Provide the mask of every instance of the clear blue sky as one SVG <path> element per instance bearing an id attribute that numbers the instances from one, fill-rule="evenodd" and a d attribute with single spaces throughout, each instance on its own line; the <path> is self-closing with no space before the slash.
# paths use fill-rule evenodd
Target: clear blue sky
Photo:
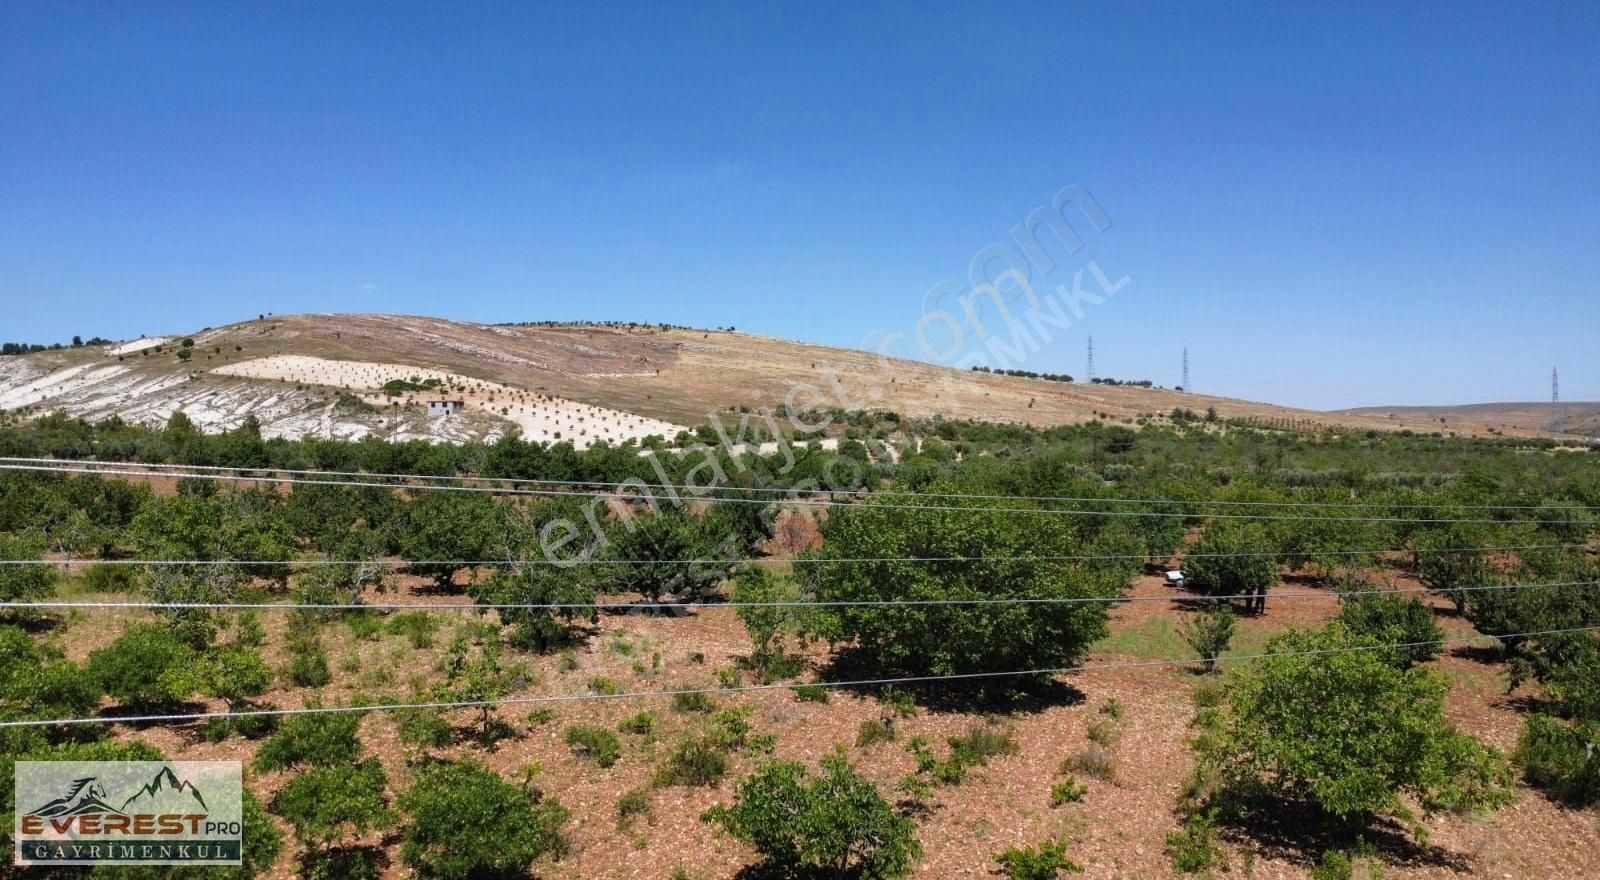
<path id="1" fill-rule="evenodd" d="M 1220 4 L 868 4 L 517 4 L 67 3 L 0 3 L 0 338 L 43 342 L 96 334 L 116 338 L 224 323 L 268 311 L 394 311 L 480 320 L 627 319 L 720 325 L 855 347 L 872 333 L 913 329 L 930 286 L 966 275 L 968 261 L 1066 185 L 1086 186 L 1114 221 L 1104 233 L 1073 217 L 1088 245 L 1045 279 L 1052 288 L 1090 260 L 1131 285 L 1022 365 L 1082 375 L 1085 334 L 1094 334 L 1100 374 L 1179 383 L 1179 347 L 1190 348 L 1194 383 L 1202 391 L 1318 407 L 1547 398 L 1550 366 L 1561 366 L 1564 398 L 1600 397 L 1600 5 L 1592 3 Z"/>

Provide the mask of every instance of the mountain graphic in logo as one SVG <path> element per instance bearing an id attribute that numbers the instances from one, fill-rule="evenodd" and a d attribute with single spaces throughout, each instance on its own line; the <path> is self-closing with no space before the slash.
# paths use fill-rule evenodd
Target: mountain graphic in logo
<path id="1" fill-rule="evenodd" d="M 132 804 L 142 812 L 180 812 L 190 809 L 188 802 L 190 798 L 199 805 L 202 810 L 208 810 L 199 789 L 186 780 L 180 780 L 169 766 L 163 766 L 152 779 L 126 800 L 121 807 L 125 813 Z"/>
<path id="2" fill-rule="evenodd" d="M 103 800 L 108 797 L 104 786 L 97 777 L 85 777 L 73 781 L 66 795 L 50 801 L 30 812 L 34 815 L 46 818 L 98 813 L 122 814 L 119 810 L 112 807 Z"/>

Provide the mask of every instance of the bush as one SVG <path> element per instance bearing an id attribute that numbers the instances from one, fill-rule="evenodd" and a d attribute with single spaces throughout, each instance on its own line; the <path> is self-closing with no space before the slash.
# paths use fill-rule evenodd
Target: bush
<path id="1" fill-rule="evenodd" d="M 739 783 L 733 806 L 716 806 L 704 814 L 703 819 L 719 826 L 740 841 L 753 845 L 768 866 L 786 872 L 812 871 L 890 880 L 905 876 L 921 853 L 913 822 L 895 812 L 891 805 L 842 756 L 834 755 L 822 760 L 820 776 L 814 777 L 798 763 L 771 763 Z"/>
<path id="2" fill-rule="evenodd" d="M 1209 813 L 1197 812 L 1188 816 L 1181 830 L 1168 833 L 1165 840 L 1166 851 L 1173 863 L 1174 869 L 1182 873 L 1197 873 L 1215 868 L 1226 871 L 1228 866 L 1226 855 L 1219 846 L 1215 820 Z"/>
<path id="3" fill-rule="evenodd" d="M 687 713 L 710 713 L 714 708 L 714 703 L 707 693 L 696 691 L 686 691 L 676 693 L 673 698 L 673 707 L 675 711 Z"/>
<path id="4" fill-rule="evenodd" d="M 681 739 L 655 774 L 655 784 L 661 785 L 708 786 L 716 784 L 728 772 L 730 747 L 722 738 L 714 734 L 693 734 Z"/>
<path id="5" fill-rule="evenodd" d="M 830 695 L 828 689 L 814 684 L 796 685 L 791 689 L 797 701 L 826 704 L 830 702 Z"/>
<path id="6" fill-rule="evenodd" d="M 653 732 L 655 724 L 655 715 L 647 709 L 629 717 L 619 723 L 618 728 L 619 732 L 641 735 L 648 735 Z"/>
<path id="7" fill-rule="evenodd" d="M 433 614 L 423 611 L 408 611 L 396 615 L 387 622 L 387 631 L 392 634 L 403 635 L 414 649 L 423 649 L 432 647 L 435 641 L 435 635 L 439 628 L 439 621 Z"/>
<path id="8" fill-rule="evenodd" d="M 361 747 L 358 737 L 360 713 L 351 712 L 316 712 L 285 716 L 275 734 L 263 743 L 256 757 L 255 766 L 259 769 L 269 771 L 300 765 L 315 766 L 333 766 L 351 764 L 360 755 Z M 310 703 L 307 708 L 320 708 L 320 704 Z"/>
<path id="9" fill-rule="evenodd" d="M 1431 660 L 1440 650 L 1445 635 L 1435 621 L 1432 610 L 1417 599 L 1394 594 L 1377 593 L 1344 598 L 1339 619 L 1353 635 L 1370 637 L 1379 643 L 1408 646 L 1385 649 L 1379 652 L 1392 664 L 1404 668 Z"/>
<path id="10" fill-rule="evenodd" d="M 1368 637 L 1354 636 L 1337 621 L 1321 632 L 1291 631 L 1270 641 L 1264 658 L 1241 670 L 1228 686 L 1220 729 L 1203 761 L 1221 769 L 1223 790 L 1237 794 L 1259 792 L 1311 804 L 1345 823 L 1373 814 L 1410 818 L 1400 799 L 1413 795 L 1426 811 L 1465 811 L 1499 806 L 1510 799 L 1510 772 L 1501 754 L 1454 729 L 1445 718 L 1442 702 L 1449 685 L 1441 678 L 1421 668 L 1398 669 L 1370 650 L 1349 650 L 1377 644 Z"/>
<path id="11" fill-rule="evenodd" d="M 619 799 L 616 806 L 616 813 L 619 826 L 626 828 L 636 819 L 649 814 L 652 808 L 649 789 L 642 787 L 631 789 L 624 793 Z"/>
<path id="12" fill-rule="evenodd" d="M 861 723 L 855 742 L 856 747 L 864 749 L 881 742 L 893 741 L 897 736 L 891 719 L 869 719 Z"/>
<path id="13" fill-rule="evenodd" d="M 1600 723 L 1586 721 L 1570 724 L 1546 715 L 1533 715 L 1527 719 L 1514 754 L 1513 759 L 1529 783 L 1570 804 L 1584 806 L 1600 802 Z"/>
<path id="14" fill-rule="evenodd" d="M 332 681 L 326 653 L 314 627 L 297 628 L 291 629 L 288 641 L 290 660 L 286 675 L 293 685 L 301 687 L 323 687 Z"/>
<path id="15" fill-rule="evenodd" d="M 1087 795 L 1087 789 L 1074 777 L 1070 775 L 1065 779 L 1052 785 L 1050 792 L 1051 805 L 1057 807 L 1081 801 Z"/>
<path id="16" fill-rule="evenodd" d="M 35 642 L 26 632 L 15 626 L 0 626 L 0 720 L 43 719 L 84 716 L 94 712 L 103 693 L 100 679 L 84 668 L 59 660 L 59 653 Z"/>
<path id="17" fill-rule="evenodd" d="M 1116 775 L 1114 759 L 1110 752 L 1102 746 L 1092 744 L 1082 751 L 1063 762 L 1062 769 L 1063 773 L 1079 772 L 1104 781 L 1113 781 Z"/>
<path id="18" fill-rule="evenodd" d="M 1205 662 L 1207 672 L 1215 672 L 1217 668 L 1217 659 L 1227 648 L 1235 632 L 1235 616 L 1230 606 L 1219 604 L 1211 606 L 1202 613 L 1191 615 L 1180 624 L 1179 633 L 1185 641 Z"/>
<path id="19" fill-rule="evenodd" d="M 850 505 L 831 513 L 823 528 L 827 558 L 843 558 L 844 562 L 815 561 L 800 570 L 817 601 L 952 600 L 1021 598 L 1109 600 L 921 606 L 913 610 L 890 605 L 828 606 L 807 615 L 806 630 L 835 644 L 848 644 L 880 670 L 942 675 L 1072 666 L 1082 659 L 1091 643 L 1106 634 L 1107 604 L 1124 588 L 1132 573 L 1131 566 L 1109 567 L 1037 558 L 1040 546 L 1077 546 L 1081 539 L 1066 516 L 1017 516 L 1014 505 L 973 512 L 922 509 L 920 496 L 894 495 L 881 504 Z M 970 557 L 959 565 L 920 565 L 916 557 Z M 1010 677 L 996 687 L 1011 687 L 1025 679 Z"/>
<path id="20" fill-rule="evenodd" d="M 1084 869 L 1066 857 L 1067 842 L 1060 840 L 1051 840 L 1034 847 L 1012 847 L 995 856 L 999 868 L 1011 880 L 1053 880 L 1063 873 L 1078 873 Z"/>
<path id="21" fill-rule="evenodd" d="M 272 799 L 271 809 L 291 824 L 298 840 L 309 849 L 318 850 L 352 837 L 359 837 L 369 831 L 389 827 L 396 819 L 388 808 L 385 793 L 387 779 L 376 759 L 370 758 L 357 764 L 314 767 L 290 780 Z"/>
<path id="22" fill-rule="evenodd" d="M 198 682 L 192 673 L 197 657 L 196 652 L 178 637 L 170 627 L 157 624 L 137 624 L 127 628 L 112 645 L 90 653 L 88 669 L 109 694 L 129 706 L 141 707 L 170 704 L 184 700 L 198 689 Z"/>
<path id="23" fill-rule="evenodd" d="M 467 878 L 527 876 L 534 861 L 547 854 L 559 855 L 565 851 L 562 829 L 571 814 L 557 801 L 536 791 L 513 785 L 474 762 L 426 764 L 418 771 L 414 785 L 399 797 L 398 807 L 411 817 L 401 851 L 401 859 L 423 876 L 462 880 Z"/>
<path id="24" fill-rule="evenodd" d="M 606 728 L 593 725 L 573 725 L 565 732 L 565 741 L 575 754 L 589 759 L 602 768 L 608 768 L 614 765 L 621 753 L 621 743 L 616 733 Z"/>
<path id="25" fill-rule="evenodd" d="M 398 734 L 401 741 L 423 750 L 446 747 L 454 740 L 455 732 L 449 723 L 438 710 L 419 708 L 398 711 L 396 721 Z"/>

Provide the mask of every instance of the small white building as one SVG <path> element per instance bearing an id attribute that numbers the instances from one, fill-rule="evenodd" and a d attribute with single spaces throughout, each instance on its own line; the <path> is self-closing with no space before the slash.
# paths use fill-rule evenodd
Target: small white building
<path id="1" fill-rule="evenodd" d="M 1180 569 L 1173 569 L 1165 571 L 1165 582 L 1168 587 L 1181 588 L 1186 587 L 1187 581 L 1187 575 Z"/>
<path id="2" fill-rule="evenodd" d="M 459 414 L 464 409 L 464 400 L 429 400 L 427 404 L 428 416 L 443 416 Z"/>

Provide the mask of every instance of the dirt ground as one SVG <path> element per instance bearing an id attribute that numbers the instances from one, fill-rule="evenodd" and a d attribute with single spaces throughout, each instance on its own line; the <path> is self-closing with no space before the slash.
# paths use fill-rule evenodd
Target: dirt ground
<path id="1" fill-rule="evenodd" d="M 882 704 L 869 695 L 836 690 L 827 704 L 800 701 L 787 689 L 717 696 L 716 704 L 753 706 L 756 732 L 775 735 L 777 758 L 814 762 L 838 747 L 886 792 L 914 768 L 904 742 L 915 734 L 928 735 L 942 751 L 944 738 L 988 722 L 1011 728 L 1019 752 L 993 759 L 959 786 L 937 788 L 917 832 L 925 851 L 914 877 L 993 877 L 995 852 L 1064 835 L 1086 878 L 1172 877 L 1163 838 L 1179 826 L 1173 807 L 1193 760 L 1186 742 L 1197 670 L 1178 664 L 1082 672 L 1062 678 L 1056 700 L 999 718 L 922 708 L 896 724 L 899 739 L 862 749 L 853 745 L 860 724 L 883 714 Z M 537 867 L 537 876 L 553 878 L 663 878 L 679 866 L 694 878 L 733 878 L 754 854 L 698 819 L 706 807 L 730 801 L 734 785 L 759 759 L 739 754 L 728 777 L 715 788 L 664 787 L 651 793 L 651 813 L 627 826 L 619 825 L 615 804 L 626 791 L 645 784 L 680 732 L 704 723 L 703 716 L 675 712 L 667 698 L 651 698 L 503 705 L 495 713 L 517 733 L 487 750 L 467 737 L 441 754 L 470 754 L 510 779 L 537 765 L 538 785 L 572 811 L 570 854 Z M 1384 878 L 1575 878 L 1600 876 L 1600 826 L 1593 811 L 1568 810 L 1521 786 L 1514 803 L 1488 819 L 1434 818 L 1426 845 L 1384 838 Z M 627 692 L 717 686 L 716 670 L 732 667 L 751 646 L 733 610 L 712 608 L 679 618 L 605 614 L 588 643 L 564 656 L 527 657 L 531 680 L 514 698 L 588 693 L 592 679 L 605 675 Z M 413 679 L 435 680 L 453 625 L 478 618 L 474 612 L 440 610 L 445 624 L 432 648 L 415 649 L 396 634 L 359 642 L 342 622 L 323 626 L 335 681 L 321 693 L 325 702 L 402 695 Z M 1189 656 L 1173 628 L 1193 607 L 1154 576 L 1145 576 L 1112 611 L 1112 635 L 1088 658 L 1089 665 L 1183 659 Z M 1523 713 L 1506 693 L 1504 668 L 1479 652 L 1456 649 L 1434 662 L 1452 681 L 1447 713 L 1463 729 L 1505 750 L 1514 744 Z M 1257 653 L 1271 633 L 1290 625 L 1314 626 L 1338 613 L 1337 597 L 1300 581 L 1281 585 L 1263 617 L 1242 617 L 1233 653 Z M 1114 776 L 1108 782 L 1078 774 L 1089 793 L 1080 803 L 1052 808 L 1048 794 L 1063 759 L 1085 750 L 1094 721 L 1114 726 Z M 614 766 L 604 770 L 570 752 L 562 737 L 569 723 L 615 724 L 647 707 L 657 716 L 652 736 L 623 735 L 624 753 Z M 117 727 L 115 736 L 148 740 L 174 758 L 251 760 L 260 743 L 235 737 L 220 743 L 205 742 L 194 727 Z M 1320 853 L 1238 838 L 1227 841 L 1232 877 L 1304 878 Z M 375 712 L 362 721 L 363 741 L 382 760 L 395 791 L 409 785 L 408 750 L 397 738 L 393 715 Z M 112 639 L 138 612 L 75 611 L 63 641 L 74 660 Z M 268 663 L 282 664 L 287 613 L 265 613 Z M 459 604 L 462 598 L 433 596 L 416 579 L 402 578 L 392 601 Z M 248 784 L 265 799 L 285 782 L 290 773 L 247 774 Z M 393 835 L 384 839 L 388 877 L 407 876 Z M 311 694 L 279 689 L 261 699 L 272 705 L 298 706 Z M 270 876 L 293 877 L 296 852 L 285 827 L 287 849 Z M 1449 635 L 1471 635 L 1470 627 L 1436 604 Z M 451 719 L 465 732 L 476 716 L 463 711 Z M 553 711 L 547 722 L 529 717 L 540 705 Z M 1108 700 L 1120 705 L 1120 720 L 1104 714 Z M 824 651 L 812 645 L 807 657 L 818 663 Z"/>

